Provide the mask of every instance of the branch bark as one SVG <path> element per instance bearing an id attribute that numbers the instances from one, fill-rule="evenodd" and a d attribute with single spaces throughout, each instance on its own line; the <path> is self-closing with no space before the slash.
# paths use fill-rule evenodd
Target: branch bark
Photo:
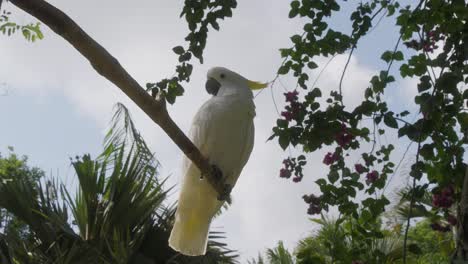
<path id="1" fill-rule="evenodd" d="M 229 188 L 223 183 L 220 170 L 211 165 L 208 160 L 202 155 L 198 149 L 176 124 L 168 114 L 164 98 L 156 100 L 148 93 L 138 83 L 120 64 L 116 58 L 111 55 L 108 51 L 88 35 L 82 28 L 63 12 L 50 4 L 43 0 L 10 0 L 14 5 L 38 19 L 67 41 L 88 60 L 94 69 L 101 75 L 113 83 L 119 88 L 152 119 L 155 123 L 161 127 L 172 140 L 199 169 L 213 187 L 220 194 L 220 199 L 229 200 Z"/>

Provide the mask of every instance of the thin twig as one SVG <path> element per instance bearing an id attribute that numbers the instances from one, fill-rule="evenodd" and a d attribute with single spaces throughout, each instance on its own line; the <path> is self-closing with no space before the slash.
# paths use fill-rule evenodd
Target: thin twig
<path id="1" fill-rule="evenodd" d="M 410 224 L 411 216 L 415 200 L 415 193 L 416 193 L 415 189 L 416 183 L 416 178 L 414 174 L 413 177 L 412 190 L 410 202 L 409 211 L 407 219 L 407 223 L 405 229 L 404 237 L 403 254 L 403 264 L 407 264 L 407 245 L 408 235 Z M 421 146 L 421 135 L 422 135 L 421 131 L 419 131 L 418 150 L 417 148 L 416 159 L 416 165 L 419 161 L 420 152 Z"/>

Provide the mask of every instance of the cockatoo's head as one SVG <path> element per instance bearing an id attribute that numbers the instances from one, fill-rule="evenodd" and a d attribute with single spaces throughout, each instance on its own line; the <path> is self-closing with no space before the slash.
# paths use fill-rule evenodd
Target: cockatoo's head
<path id="1" fill-rule="evenodd" d="M 208 70 L 207 76 L 206 89 L 208 93 L 214 96 L 235 95 L 243 95 L 252 96 L 252 90 L 262 89 L 268 86 L 268 83 L 262 83 L 251 81 L 236 73 L 232 71 L 222 67 L 215 67 Z"/>

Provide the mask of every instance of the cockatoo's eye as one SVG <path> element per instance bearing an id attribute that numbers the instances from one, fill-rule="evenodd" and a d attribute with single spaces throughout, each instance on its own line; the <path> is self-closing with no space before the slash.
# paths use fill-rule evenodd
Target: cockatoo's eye
<path id="1" fill-rule="evenodd" d="M 225 75 L 224 74 L 220 74 L 220 78 L 224 79 L 225 77 Z"/>

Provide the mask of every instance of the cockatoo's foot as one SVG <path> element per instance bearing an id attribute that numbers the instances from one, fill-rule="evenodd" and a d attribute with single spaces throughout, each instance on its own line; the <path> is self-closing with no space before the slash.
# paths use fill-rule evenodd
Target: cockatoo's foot
<path id="1" fill-rule="evenodd" d="M 233 187 L 229 184 L 224 184 L 222 193 L 218 196 L 218 200 L 221 201 L 225 201 L 231 204 L 231 199 L 230 195 L 232 188 Z"/>
<path id="2" fill-rule="evenodd" d="M 223 178 L 223 174 L 221 170 L 215 165 L 212 165 L 212 174 L 214 177 L 214 178 L 217 182 L 221 182 Z"/>
<path id="3" fill-rule="evenodd" d="M 223 201 L 227 201 L 229 204 L 231 201 L 230 195 L 232 188 L 233 187 L 229 184 L 224 184 L 224 179 L 222 171 L 215 165 L 212 165 L 212 174 L 215 181 L 218 186 L 222 186 L 222 189 L 220 193 L 219 192 L 218 200 Z"/>

